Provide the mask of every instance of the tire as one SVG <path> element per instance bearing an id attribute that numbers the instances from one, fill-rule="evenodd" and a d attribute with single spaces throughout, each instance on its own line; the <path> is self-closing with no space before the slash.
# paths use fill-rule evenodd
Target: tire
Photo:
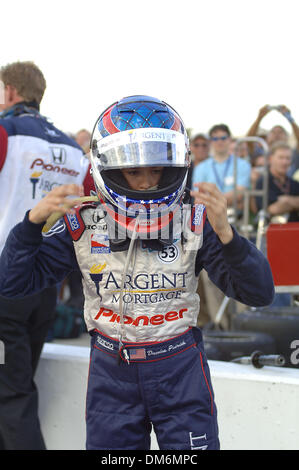
<path id="1" fill-rule="evenodd" d="M 216 360 L 228 361 L 243 356 L 250 356 L 255 350 L 260 350 L 265 354 L 276 354 L 276 348 L 274 339 L 269 335 L 261 333 L 238 331 L 228 331 L 224 332 L 218 331 L 203 331 L 203 338 L 205 350 L 209 348 L 216 347 L 221 358 Z M 209 359 L 214 359 L 214 357 L 210 357 Z"/>
<path id="2" fill-rule="evenodd" d="M 286 360 L 285 366 L 298 368 L 298 353 L 295 357 L 296 350 L 291 348 L 291 344 L 295 340 L 299 341 L 299 307 L 281 307 L 262 310 L 249 310 L 236 315 L 233 319 L 232 324 L 232 329 L 240 331 L 253 331 L 261 333 L 266 333 L 272 336 L 275 340 L 277 353 L 283 355 Z"/>

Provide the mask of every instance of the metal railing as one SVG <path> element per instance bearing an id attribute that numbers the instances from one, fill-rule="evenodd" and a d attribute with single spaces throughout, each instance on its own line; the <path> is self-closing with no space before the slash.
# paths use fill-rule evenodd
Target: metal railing
<path id="1" fill-rule="evenodd" d="M 261 168 L 261 174 L 263 178 L 262 190 L 258 190 L 254 188 L 242 190 L 243 198 L 243 215 L 241 221 L 238 222 L 235 216 L 235 222 L 243 236 L 247 238 L 253 233 L 254 227 L 249 223 L 250 219 L 250 198 L 253 196 L 262 196 L 262 208 L 258 213 L 258 224 L 256 246 L 261 250 L 262 241 L 262 237 L 265 233 L 267 220 L 268 194 L 269 175 L 268 168 L 268 154 L 269 148 L 264 139 L 257 137 L 244 137 L 236 140 L 236 145 L 237 145 L 243 142 L 258 143 L 261 145 L 264 151 L 264 164 Z M 234 171 L 233 175 L 234 179 L 234 194 L 233 203 L 234 213 L 237 214 L 238 195 L 241 193 L 237 189 L 237 157 L 234 155 Z"/>
<path id="2" fill-rule="evenodd" d="M 264 139 L 257 137 L 244 137 L 236 140 L 236 146 L 242 142 L 259 143 L 262 147 L 264 151 L 264 164 L 261 168 L 261 174 L 263 178 L 262 190 L 258 190 L 254 188 L 245 190 L 241 192 L 237 189 L 237 163 L 238 159 L 234 154 L 234 163 L 233 178 L 234 184 L 233 189 L 234 193 L 233 200 L 233 210 L 228 209 L 228 216 L 229 222 L 235 224 L 244 237 L 249 238 L 250 235 L 254 235 L 254 227 L 249 223 L 250 217 L 250 198 L 253 196 L 262 196 L 262 209 L 258 212 L 257 217 L 258 222 L 256 236 L 256 247 L 260 250 L 262 250 L 263 244 L 262 242 L 266 232 L 269 219 L 267 211 L 268 203 L 268 187 L 269 183 L 268 160 L 268 154 L 269 148 Z M 231 298 L 225 296 L 217 312 L 214 323 L 215 326 L 219 326 L 226 308 Z M 239 194 L 243 194 L 243 215 L 241 220 L 237 220 L 238 206 L 238 198 Z"/>

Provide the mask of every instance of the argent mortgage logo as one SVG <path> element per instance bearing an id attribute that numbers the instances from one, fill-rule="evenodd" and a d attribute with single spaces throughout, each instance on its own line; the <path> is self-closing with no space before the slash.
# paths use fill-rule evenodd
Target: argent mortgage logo
<path id="1" fill-rule="evenodd" d="M 5 362 L 5 348 L 4 344 L 0 339 L 0 365 L 3 365 Z"/>

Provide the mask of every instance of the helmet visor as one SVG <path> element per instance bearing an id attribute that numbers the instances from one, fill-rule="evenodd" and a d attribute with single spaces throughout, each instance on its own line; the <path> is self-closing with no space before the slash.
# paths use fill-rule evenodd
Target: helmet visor
<path id="1" fill-rule="evenodd" d="M 95 149 L 93 149 L 93 162 L 99 170 L 118 169 L 150 166 L 187 167 L 189 164 L 188 149 L 184 134 L 167 129 L 156 128 L 138 128 L 138 129 L 117 133 L 98 141 Z"/>

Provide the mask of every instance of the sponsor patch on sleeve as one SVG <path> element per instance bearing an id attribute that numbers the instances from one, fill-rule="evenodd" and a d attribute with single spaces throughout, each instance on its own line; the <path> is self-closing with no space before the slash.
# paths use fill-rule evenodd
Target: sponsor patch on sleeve
<path id="1" fill-rule="evenodd" d="M 197 204 L 192 208 L 191 219 L 191 231 L 196 233 L 198 234 L 202 233 L 203 227 L 205 222 L 206 214 L 205 206 L 202 204 Z"/>
<path id="2" fill-rule="evenodd" d="M 102 234 L 95 233 L 91 234 L 91 253 L 94 254 L 98 254 L 109 253 L 111 252 L 109 239 L 108 235 Z"/>
<path id="3" fill-rule="evenodd" d="M 81 236 L 85 229 L 85 225 L 83 220 L 80 214 L 80 207 L 78 207 L 75 214 L 66 214 L 64 217 L 67 227 L 73 240 L 75 241 L 79 240 Z"/>

